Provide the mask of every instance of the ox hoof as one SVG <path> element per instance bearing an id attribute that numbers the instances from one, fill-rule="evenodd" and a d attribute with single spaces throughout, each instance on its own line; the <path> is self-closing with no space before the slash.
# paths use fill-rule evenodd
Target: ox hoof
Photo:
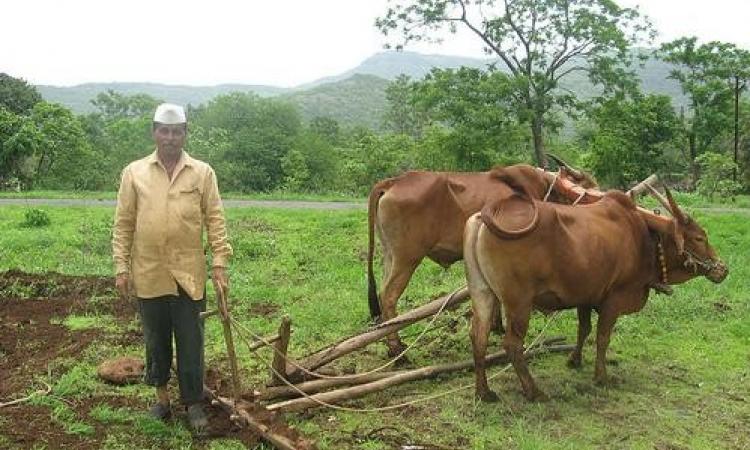
<path id="1" fill-rule="evenodd" d="M 480 400 L 481 401 L 487 403 L 494 403 L 498 401 L 499 401 L 499 396 L 494 392 L 490 390 L 488 390 L 481 392 L 477 391 L 476 395 Z"/>
<path id="2" fill-rule="evenodd" d="M 394 358 L 400 355 L 405 351 L 407 347 L 399 342 L 395 344 L 388 344 L 388 350 L 387 354 L 389 358 Z M 406 359 L 406 354 L 399 359 L 402 360 Z"/>
<path id="3" fill-rule="evenodd" d="M 566 364 L 568 368 L 575 369 L 580 369 L 582 366 L 582 359 L 580 356 L 576 357 L 573 356 L 569 357 Z"/>
<path id="4" fill-rule="evenodd" d="M 411 360 L 405 355 L 394 361 L 394 367 L 403 368 L 411 365 Z"/>
<path id="5" fill-rule="evenodd" d="M 549 401 L 549 397 L 542 391 L 538 389 L 535 389 L 530 392 L 524 394 L 526 399 L 530 402 L 545 402 Z"/>
<path id="6" fill-rule="evenodd" d="M 594 383 L 595 385 L 601 387 L 605 387 L 607 386 L 611 383 L 606 375 L 598 375 L 594 377 Z"/>

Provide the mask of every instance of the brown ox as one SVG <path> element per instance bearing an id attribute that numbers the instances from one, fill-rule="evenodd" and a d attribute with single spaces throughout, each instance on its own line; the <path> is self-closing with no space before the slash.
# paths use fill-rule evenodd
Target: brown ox
<path id="1" fill-rule="evenodd" d="M 382 314 L 382 319 L 387 320 L 396 316 L 396 304 L 417 267 L 425 256 L 446 268 L 463 257 L 463 230 L 467 219 L 489 202 L 510 196 L 513 192 L 506 182 L 497 177 L 499 168 L 488 172 L 468 173 L 428 172 L 408 172 L 400 176 L 376 183 L 369 196 L 368 213 L 369 241 L 367 267 L 368 271 L 369 303 L 371 317 L 378 318 Z M 516 165 L 502 169 L 503 176 L 510 177 L 534 198 L 541 199 L 546 195 L 550 183 L 542 171 L 527 165 Z M 374 238 L 376 229 L 383 248 L 384 280 L 381 295 L 379 300 L 373 270 Z M 595 187 L 596 183 L 587 175 L 566 166 L 560 161 L 562 175 L 586 187 Z M 404 348 L 396 333 L 388 336 L 387 341 L 390 357 L 399 354 Z M 551 200 L 556 201 L 554 191 Z"/>
<path id="2" fill-rule="evenodd" d="M 498 398 L 487 386 L 484 362 L 489 328 L 495 302 L 501 298 L 505 315 L 505 334 L 502 344 L 520 380 L 524 394 L 528 400 L 541 400 L 547 397 L 537 387 L 529 372 L 522 351 L 532 308 L 546 311 L 577 308 L 579 325 L 577 344 L 569 359 L 569 366 L 580 367 L 582 346 L 591 329 L 590 317 L 592 309 L 597 311 L 595 383 L 606 383 L 605 357 L 611 331 L 618 316 L 642 310 L 652 285 L 682 283 L 701 274 L 717 284 L 727 276 L 727 269 L 709 244 L 704 230 L 694 221 L 682 213 L 667 191 L 668 200 L 661 199 L 673 214 L 673 220 L 638 208 L 628 196 L 620 192 L 609 192 L 597 203 L 577 207 L 533 201 L 525 192 L 484 208 L 481 213 L 473 215 L 466 224 L 464 252 L 467 278 L 472 301 L 473 314 L 471 335 L 475 365 L 476 393 L 481 400 L 490 401 Z"/>

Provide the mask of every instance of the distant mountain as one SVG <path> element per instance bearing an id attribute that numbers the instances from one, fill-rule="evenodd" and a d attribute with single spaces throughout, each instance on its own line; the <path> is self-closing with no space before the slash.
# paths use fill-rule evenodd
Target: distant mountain
<path id="1" fill-rule="evenodd" d="M 112 83 L 90 83 L 67 87 L 61 87 L 42 85 L 36 86 L 42 96 L 45 100 L 63 104 L 78 113 L 86 113 L 93 112 L 94 108 L 91 102 L 97 94 L 110 89 L 127 95 L 140 94 L 146 94 L 161 100 L 185 105 L 189 104 L 196 105 L 207 102 L 217 96 L 233 92 L 253 92 L 262 96 L 274 96 L 288 91 L 289 89 L 277 87 L 258 85 L 226 84 L 211 86 L 168 85 L 153 83 L 141 83 L 116 82 Z"/>
<path id="2" fill-rule="evenodd" d="M 461 66 L 485 67 L 494 60 L 440 55 L 426 55 L 413 52 L 386 51 L 373 55 L 351 70 L 292 88 L 287 88 L 259 85 L 228 84 L 213 86 L 187 86 L 150 83 L 92 83 L 70 87 L 36 86 L 46 100 L 61 103 L 78 113 L 86 113 L 94 111 L 90 101 L 100 92 L 110 89 L 126 94 L 144 93 L 165 101 L 196 105 L 206 102 L 217 96 L 231 92 L 252 92 L 262 96 L 280 96 L 297 105 L 306 119 L 318 116 L 329 116 L 346 125 L 362 125 L 378 128 L 386 106 L 385 89 L 389 81 L 403 73 L 414 79 L 422 79 L 433 67 L 444 68 L 456 68 Z M 650 57 L 643 67 L 637 70 L 645 92 L 665 94 L 672 97 L 676 107 L 684 106 L 685 100 L 678 83 L 667 78 L 672 66 Z M 592 95 L 593 88 L 583 74 L 575 73 L 564 80 L 563 86 L 584 97 Z"/>
<path id="3" fill-rule="evenodd" d="M 426 55 L 414 52 L 403 51 L 399 52 L 393 51 L 379 52 L 368 58 L 356 67 L 341 74 L 320 79 L 310 83 L 301 85 L 297 88 L 303 89 L 338 81 L 348 78 L 356 74 L 363 74 L 372 75 L 389 80 L 392 80 L 404 73 L 414 79 L 420 79 L 430 72 L 432 68 L 457 68 L 462 66 L 482 68 L 491 63 L 492 59 L 481 59 L 456 56 L 434 55 Z"/>

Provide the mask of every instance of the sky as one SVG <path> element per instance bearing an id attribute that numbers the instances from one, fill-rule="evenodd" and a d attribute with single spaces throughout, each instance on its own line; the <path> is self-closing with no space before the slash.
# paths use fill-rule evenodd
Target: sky
<path id="1" fill-rule="evenodd" d="M 175 0 L 66 0 L 11 0 L 3 4 L 0 26 L 0 71 L 36 84 L 68 86 L 89 82 L 148 82 L 191 85 L 212 85 L 228 83 L 256 84 L 290 87 L 347 71 L 382 49 L 387 40 L 374 26 L 374 19 L 386 11 L 389 0 L 213 0 L 207 1 Z M 750 0 L 615 0 L 622 6 L 639 7 L 651 20 L 660 33 L 656 43 L 695 34 L 703 41 L 720 40 L 750 49 Z M 466 31 L 445 38 L 442 44 L 408 46 L 406 50 L 424 53 L 483 57 L 480 41 Z"/>

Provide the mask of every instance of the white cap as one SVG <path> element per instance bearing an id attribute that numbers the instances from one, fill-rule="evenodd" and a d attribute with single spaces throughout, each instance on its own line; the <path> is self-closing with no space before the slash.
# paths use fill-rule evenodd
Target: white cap
<path id="1" fill-rule="evenodd" d="M 170 125 L 175 124 L 182 124 L 187 122 L 185 112 L 182 106 L 166 103 L 162 103 L 157 108 L 154 115 L 153 121 L 158 123 Z"/>

